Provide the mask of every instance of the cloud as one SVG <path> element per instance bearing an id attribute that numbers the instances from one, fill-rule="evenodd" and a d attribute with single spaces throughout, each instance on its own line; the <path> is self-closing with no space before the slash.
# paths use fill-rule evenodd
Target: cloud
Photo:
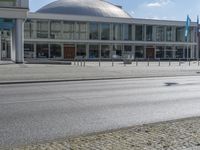
<path id="1" fill-rule="evenodd" d="M 147 7 L 151 8 L 158 7 L 162 7 L 170 3 L 172 1 L 170 0 L 156 0 L 156 1 L 146 4 Z"/>

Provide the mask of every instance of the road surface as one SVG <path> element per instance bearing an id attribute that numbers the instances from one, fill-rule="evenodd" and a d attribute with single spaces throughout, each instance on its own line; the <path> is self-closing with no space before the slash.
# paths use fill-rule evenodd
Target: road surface
<path id="1" fill-rule="evenodd" d="M 149 123 L 176 119 L 194 116 L 200 116 L 200 77 L 187 76 L 187 77 L 156 78 L 136 79 L 112 80 L 92 81 L 52 83 L 28 84 L 0 85 L 0 147 L 21 145 L 40 142 L 42 141 L 58 139 L 71 136 L 115 129 L 122 128 L 145 123 Z"/>

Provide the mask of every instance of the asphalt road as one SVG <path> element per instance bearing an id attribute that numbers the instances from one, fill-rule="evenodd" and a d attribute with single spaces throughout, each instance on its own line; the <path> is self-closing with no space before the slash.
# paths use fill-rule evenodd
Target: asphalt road
<path id="1" fill-rule="evenodd" d="M 30 84 L 0 85 L 0 147 L 21 145 L 39 142 L 46 140 L 51 140 L 78 135 L 127 127 L 139 124 L 156 122 L 195 116 L 200 116 L 200 77 L 195 77 L 190 76 L 186 77 L 158 78 L 115 80 L 72 82 L 52 83 Z"/>

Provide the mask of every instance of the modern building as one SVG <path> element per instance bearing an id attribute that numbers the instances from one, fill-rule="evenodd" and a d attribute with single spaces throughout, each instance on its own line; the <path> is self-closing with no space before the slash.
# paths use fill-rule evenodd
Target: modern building
<path id="1" fill-rule="evenodd" d="M 99 59 L 108 60 L 114 58 L 119 59 L 130 56 L 130 57 L 138 59 L 188 59 L 186 58 L 197 59 L 199 55 L 197 32 L 197 23 L 193 22 L 192 21 L 189 33 L 188 40 L 185 39 L 185 21 L 179 21 L 154 20 L 148 19 L 136 19 L 132 17 L 119 6 L 110 3 L 103 0 L 59 0 L 49 4 L 41 8 L 35 13 L 27 12 L 28 4 L 27 0 L 21 0 L 25 3 L 20 3 L 20 5 L 14 0 L 9 0 L 9 3 L 15 2 L 14 8 L 4 7 L 0 0 L 0 18 L 5 19 L 12 18 L 13 26 L 7 28 L 0 21 L 1 35 L 1 45 L 1 58 L 6 59 L 10 58 L 14 61 L 19 62 L 23 62 L 23 58 L 34 59 L 36 58 L 61 59 L 71 60 L 77 57 L 93 60 Z M 3 10 L 9 11 L 9 13 L 2 14 Z M 24 26 L 24 31 L 23 28 L 23 21 L 25 21 Z M 24 50 L 22 47 L 22 43 L 24 43 Z M 8 15 L 11 10 L 12 14 Z M 18 16 L 18 12 L 23 14 L 19 15 Z M 24 40 L 22 36 L 24 32 Z"/>

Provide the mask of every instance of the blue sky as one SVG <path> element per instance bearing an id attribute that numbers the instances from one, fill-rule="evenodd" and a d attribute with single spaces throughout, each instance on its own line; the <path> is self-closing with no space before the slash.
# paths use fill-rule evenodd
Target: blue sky
<path id="1" fill-rule="evenodd" d="M 187 13 L 188 14 L 189 14 L 192 20 L 196 22 L 197 15 L 200 14 L 200 0 L 150 0 L 107 0 L 107 1 L 123 6 L 124 9 L 135 18 L 148 18 L 155 19 L 174 20 L 186 20 Z M 41 7 L 55 0 L 30 0 L 30 7 L 31 11 L 35 11 Z"/>

